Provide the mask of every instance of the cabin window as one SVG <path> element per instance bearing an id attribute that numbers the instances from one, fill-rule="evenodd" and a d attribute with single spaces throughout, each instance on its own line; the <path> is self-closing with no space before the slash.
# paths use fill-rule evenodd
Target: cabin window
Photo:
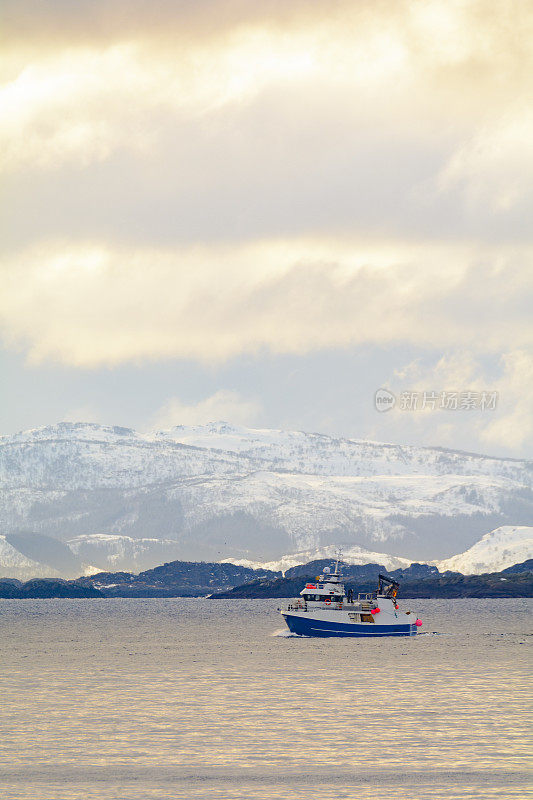
<path id="1" fill-rule="evenodd" d="M 342 603 L 344 599 L 342 595 L 330 595 L 316 594 L 318 595 L 310 594 L 305 594 L 302 596 L 305 601 L 310 601 L 321 602 L 328 601 L 331 603 Z"/>
<path id="2" fill-rule="evenodd" d="M 361 622 L 372 623 L 376 622 L 375 621 L 374 616 L 371 614 L 367 614 L 361 613 Z"/>

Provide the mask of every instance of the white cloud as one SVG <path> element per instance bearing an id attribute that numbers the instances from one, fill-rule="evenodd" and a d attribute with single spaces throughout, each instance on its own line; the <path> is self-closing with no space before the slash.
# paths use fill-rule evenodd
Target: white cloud
<path id="1" fill-rule="evenodd" d="M 443 124 L 462 139 L 476 137 L 478 123 L 491 125 L 527 92 L 527 76 L 533 67 L 529 39 L 533 15 L 524 13 L 519 25 L 512 25 L 516 5 L 502 1 L 497 11 L 487 12 L 485 4 L 432 0 L 423 4 L 403 2 L 372 4 L 341 2 L 336 10 L 320 5 L 298 4 L 292 12 L 272 6 L 260 13 L 245 4 L 228 14 L 226 3 L 212 3 L 207 15 L 219 24 L 197 26 L 190 12 L 175 13 L 168 6 L 143 26 L 144 8 L 120 9 L 122 3 L 110 2 L 101 25 L 106 35 L 93 35 L 100 8 L 91 8 L 84 35 L 82 19 L 88 9 L 79 7 L 79 20 L 66 19 L 64 4 L 47 4 L 49 22 L 56 17 L 55 37 L 45 38 L 36 7 L 26 17 L 35 19 L 35 27 L 27 25 L 23 44 L 15 37 L 0 67 L 7 79 L 0 91 L 3 120 L 0 131 L 1 163 L 6 171 L 31 166 L 53 170 L 65 162 L 86 164 L 104 161 L 114 152 L 132 150 L 142 155 L 160 152 L 161 145 L 177 126 L 189 128 L 189 137 L 197 137 L 205 124 L 213 124 L 224 108 L 227 122 L 248 103 L 248 117 L 263 120 L 272 108 L 281 127 L 306 119 L 306 106 L 315 107 L 314 126 L 324 147 L 322 123 L 333 117 L 338 134 L 356 118 L 359 126 L 378 125 L 395 132 L 411 129 L 414 145 L 431 137 L 440 138 Z M 463 171 L 469 147 L 482 154 L 493 150 L 490 143 L 468 145 L 455 156 L 448 169 L 450 176 Z M 288 119 L 283 104 L 291 87 L 302 100 Z M 531 121 L 527 115 L 513 124 L 531 138 Z M 113 9 L 117 10 L 122 26 L 113 28 Z M 309 143 L 300 138 L 293 155 Z M 69 23 L 80 37 L 73 43 Z M 352 135 L 352 156 L 359 148 Z M 14 64 L 20 62 L 23 68 L 13 75 Z M 263 98 L 265 104 L 253 105 L 256 98 Z M 318 137 L 309 131 L 304 139 Z"/>
<path id="2" fill-rule="evenodd" d="M 261 410 L 260 403 L 244 398 L 237 392 L 225 390 L 220 390 L 211 396 L 192 405 L 185 404 L 178 398 L 172 398 L 165 403 L 154 416 L 150 428 L 160 430 L 169 428 L 179 425 L 199 425 L 219 421 L 225 421 L 235 424 L 249 425 L 255 422 Z"/>
<path id="3" fill-rule="evenodd" d="M 383 245 L 402 239 L 509 241 L 509 218 L 517 227 L 511 238 L 529 239 L 529 214 L 524 214 L 532 177 L 530 166 L 533 118 L 527 110 L 533 66 L 533 13 L 507 0 L 488 10 L 482 0 L 414 3 L 404 0 L 379 2 L 289 3 L 210 2 L 189 4 L 122 2 L 77 3 L 75 16 L 62 4 L 21 1 L 4 16 L 11 43 L 0 60 L 0 166 L 6 181 L 4 248 L 18 251 L 31 244 L 58 239 L 95 242 L 101 247 L 155 248 L 188 242 L 257 241 L 269 238 L 379 236 Z"/>
<path id="4" fill-rule="evenodd" d="M 0 167 L 4 172 L 32 166 L 38 169 L 59 167 L 63 162 L 73 161 L 82 166 L 105 160 L 118 145 L 124 149 L 141 149 L 146 137 L 133 122 L 136 115 L 127 112 L 129 98 L 130 108 L 136 90 L 142 95 L 142 71 L 132 56 L 131 48 L 118 46 L 99 52 L 70 50 L 26 66 L 14 80 L 0 87 L 0 106 L 3 116 L 0 132 Z M 113 107 L 113 97 L 121 99 Z M 128 137 L 123 135 L 129 123 Z"/>
<path id="5" fill-rule="evenodd" d="M 533 394 L 533 357 L 530 352 L 522 351 L 515 351 L 502 356 L 503 373 L 496 386 L 500 396 L 501 406 L 500 413 L 489 420 L 480 433 L 480 439 L 487 446 L 499 446 L 517 451 L 530 452 L 533 445 L 533 418 L 531 413 Z"/>
<path id="6" fill-rule="evenodd" d="M 516 456 L 529 455 L 533 446 L 533 421 L 531 415 L 533 388 L 533 358 L 530 352 L 523 350 L 510 350 L 499 358 L 495 367 L 494 358 L 490 359 L 491 368 L 487 369 L 480 355 L 471 350 L 457 349 L 446 353 L 439 358 L 419 358 L 396 370 L 386 385 L 399 399 L 402 392 L 418 392 L 417 409 L 410 411 L 400 410 L 398 401 L 393 411 L 386 414 L 379 414 L 367 435 L 376 438 L 398 441 L 415 441 L 486 452 L 511 453 Z M 423 408 L 423 393 L 456 392 L 461 393 L 470 391 L 490 395 L 496 393 L 496 404 L 494 408 L 467 410 L 440 410 L 438 398 L 434 409 L 429 403 Z"/>
<path id="7" fill-rule="evenodd" d="M 405 389 L 416 391 L 433 390 L 440 391 L 453 390 L 482 389 L 486 388 L 483 377 L 480 373 L 480 366 L 472 352 L 459 349 L 451 352 L 445 353 L 435 364 L 429 365 L 420 357 L 402 367 L 395 370 L 393 377 L 397 386 L 400 381 Z"/>
<path id="8" fill-rule="evenodd" d="M 472 213 L 478 212 L 487 205 L 493 213 L 508 213 L 527 199 L 530 204 L 533 199 L 532 187 L 533 181 L 533 110 L 522 104 L 508 112 L 500 119 L 478 130 L 471 139 L 461 146 L 452 156 L 439 177 L 440 188 L 444 191 L 452 191 L 458 186 L 462 194 L 466 210 Z"/>
<path id="9" fill-rule="evenodd" d="M 49 245 L 4 260 L 3 269 L 3 292 L 0 298 L 0 324 L 8 345 L 26 348 L 31 361 L 56 360 L 72 365 L 88 367 L 170 357 L 190 358 L 215 363 L 243 353 L 273 352 L 303 354 L 314 350 L 358 344 L 410 342 L 418 345 L 492 352 L 529 347 L 533 335 L 528 302 L 530 279 L 526 264 L 530 251 L 449 247 L 398 243 L 393 247 L 372 243 L 291 240 L 231 246 L 196 247 L 166 250 L 106 250 L 93 246 Z"/>
<path id="10" fill-rule="evenodd" d="M 69 422 L 81 422 L 102 423 L 103 421 L 101 416 L 95 408 L 89 404 L 85 404 L 71 408 L 63 415 L 62 421 Z"/>

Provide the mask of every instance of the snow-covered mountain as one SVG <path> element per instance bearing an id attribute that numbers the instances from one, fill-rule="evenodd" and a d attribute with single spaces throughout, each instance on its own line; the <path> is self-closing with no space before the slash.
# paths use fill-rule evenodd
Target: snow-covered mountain
<path id="1" fill-rule="evenodd" d="M 61 577 L 60 571 L 50 566 L 39 561 L 26 556 L 14 545 L 9 542 L 5 536 L 0 536 L 0 576 L 10 577 L 25 580 L 31 577 L 41 578 L 42 577 Z"/>
<path id="2" fill-rule="evenodd" d="M 0 438 L 0 533 L 9 536 L 21 531 L 59 539 L 73 556 L 67 569 L 143 569 L 170 559 L 278 561 L 288 554 L 313 552 L 336 545 L 418 561 L 447 558 L 472 546 L 486 532 L 501 526 L 533 525 L 532 462 L 495 458 L 435 448 L 406 447 L 299 432 L 249 429 L 216 422 L 205 426 L 182 426 L 153 434 L 141 434 L 129 429 L 82 423 L 65 423 Z M 35 537 L 25 556 L 43 563 Z"/>
<path id="3" fill-rule="evenodd" d="M 65 542 L 79 560 L 84 574 L 103 570 L 116 571 L 125 570 L 141 571 L 178 558 L 178 544 L 175 540 L 151 538 L 134 538 L 126 535 L 110 534 L 94 534 L 78 536 Z"/>
<path id="4" fill-rule="evenodd" d="M 533 558 L 533 527 L 523 526 L 516 527 L 508 526 L 503 526 L 486 534 L 467 551 L 447 559 L 435 562 L 435 564 L 441 572 L 448 570 L 459 572 L 465 574 L 481 574 L 489 572 L 497 572 Z"/>

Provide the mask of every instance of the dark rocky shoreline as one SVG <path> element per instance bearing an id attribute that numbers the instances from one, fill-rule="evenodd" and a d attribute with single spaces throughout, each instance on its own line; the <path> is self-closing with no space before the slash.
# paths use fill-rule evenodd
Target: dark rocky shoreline
<path id="1" fill-rule="evenodd" d="M 212 599 L 239 599 L 284 598 L 297 596 L 306 580 L 313 581 L 324 566 L 330 564 L 331 560 L 321 560 L 287 570 L 284 577 L 280 572 L 252 569 L 228 563 L 190 562 L 174 561 L 135 575 L 127 572 L 101 573 L 72 580 L 50 579 L 35 579 L 24 582 L 9 578 L 0 578 L 0 599 L 93 598 L 129 597 L 134 598 L 208 597 Z M 479 575 L 463 575 L 459 573 L 439 573 L 436 567 L 423 564 L 413 564 L 408 568 L 388 572 L 380 564 L 344 565 L 343 575 L 346 588 L 359 592 L 375 591 L 378 573 L 387 573 L 401 583 L 401 596 L 407 598 L 488 598 L 533 597 L 533 559 L 498 572 Z"/>

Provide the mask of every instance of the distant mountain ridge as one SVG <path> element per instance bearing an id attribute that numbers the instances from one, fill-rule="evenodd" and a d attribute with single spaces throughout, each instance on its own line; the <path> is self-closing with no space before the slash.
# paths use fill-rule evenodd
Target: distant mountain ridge
<path id="1" fill-rule="evenodd" d="M 64 423 L 0 438 L 0 573 L 16 576 L 74 575 L 93 570 L 143 570 L 173 559 L 270 563 L 296 553 L 306 553 L 338 545 L 389 558 L 404 563 L 451 558 L 473 546 L 484 534 L 503 526 L 514 528 L 533 526 L 532 462 L 504 459 L 435 448 L 407 447 L 293 431 L 258 430 L 217 423 L 201 426 L 182 426 L 154 434 L 141 434 L 129 429 L 85 423 Z M 50 537 L 67 548 L 50 559 L 51 540 L 38 537 Z"/>
<path id="2" fill-rule="evenodd" d="M 525 526 L 503 526 L 486 534 L 470 548 L 465 552 L 436 562 L 441 571 L 451 570 L 465 574 L 480 574 L 484 572 L 496 572 L 533 557 L 533 528 Z"/>
<path id="3" fill-rule="evenodd" d="M 533 597 L 533 572 L 529 570 L 517 570 L 515 573 L 512 568 L 507 572 L 488 573 L 472 576 L 465 576 L 458 573 L 433 576 L 410 577 L 400 583 L 400 602 L 405 598 L 411 599 L 418 598 L 450 599 L 473 598 L 511 598 L 520 597 L 529 598 Z M 211 598 L 215 600 L 242 599 L 280 599 L 298 596 L 304 580 L 314 577 L 310 574 L 299 578 L 278 578 L 270 580 L 257 580 L 251 583 L 213 594 Z M 359 576 L 356 580 L 347 577 L 344 584 L 347 590 L 352 589 L 356 592 L 371 592 L 376 590 L 376 575 Z M 374 567 L 379 565 L 368 565 Z"/>
<path id="4" fill-rule="evenodd" d="M 440 572 L 452 571 L 468 575 L 500 571 L 533 556 L 533 527 L 519 526 L 503 526 L 486 534 L 469 549 L 448 559 L 434 560 L 428 562 L 437 567 Z M 278 560 L 262 563 L 244 560 L 236 562 L 246 566 L 274 570 L 280 570 L 286 574 L 290 573 L 292 567 L 325 558 L 333 559 L 337 548 L 332 545 L 313 550 L 287 555 Z M 412 564 L 410 560 L 382 553 L 372 553 L 356 546 L 343 549 L 343 558 L 346 563 L 352 565 L 362 565 L 373 562 L 381 564 L 389 571 L 408 567 Z"/>
<path id="5" fill-rule="evenodd" d="M 34 579 L 25 583 L 12 579 L 0 579 L 0 599 L 55 598 L 142 598 L 209 597 L 213 599 L 259 599 L 297 596 L 306 581 L 315 579 L 315 575 L 331 564 L 331 559 L 323 559 L 289 569 L 285 574 L 251 569 L 232 564 L 174 561 L 136 575 L 124 572 L 99 574 L 70 581 L 54 579 Z M 402 597 L 460 598 L 465 597 L 533 597 L 533 561 L 529 560 L 500 572 L 475 576 L 466 576 L 456 573 L 440 574 L 436 566 L 413 563 L 408 568 L 391 571 L 388 574 L 401 582 Z M 363 592 L 375 591 L 378 575 L 386 570 L 382 564 L 349 565 L 342 563 L 343 581 L 347 589 Z"/>
<path id="6" fill-rule="evenodd" d="M 128 573 L 102 573 L 77 579 L 76 583 L 87 587 L 92 586 L 109 596 L 132 597 L 145 597 L 204 596 L 211 593 L 230 589 L 237 585 L 245 584 L 258 580 L 266 580 L 281 577 L 281 573 L 260 569 L 252 569 L 229 563 L 188 562 L 173 561 L 135 575 Z"/>

